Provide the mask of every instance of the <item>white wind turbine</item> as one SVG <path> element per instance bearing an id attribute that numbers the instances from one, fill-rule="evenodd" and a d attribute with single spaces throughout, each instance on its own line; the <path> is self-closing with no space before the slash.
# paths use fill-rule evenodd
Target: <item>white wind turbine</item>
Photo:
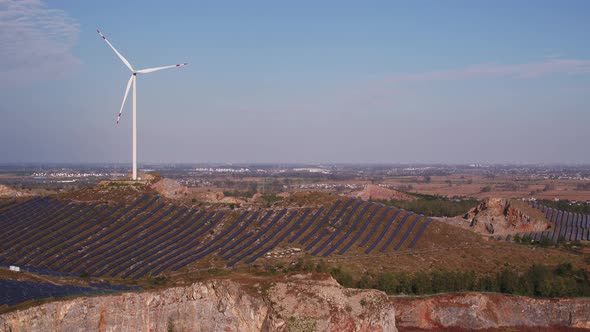
<path id="1" fill-rule="evenodd" d="M 137 74 L 146 74 L 165 69 L 188 65 L 185 63 L 139 70 L 134 70 L 130 63 L 120 54 L 99 30 L 96 30 L 102 38 L 129 69 L 132 73 L 127 85 L 121 108 L 118 114 L 117 123 L 118 124 L 128 95 L 131 84 L 133 83 L 133 112 L 132 116 L 133 138 L 133 162 L 132 179 L 137 181 L 137 138 L 136 115 L 136 86 Z"/>

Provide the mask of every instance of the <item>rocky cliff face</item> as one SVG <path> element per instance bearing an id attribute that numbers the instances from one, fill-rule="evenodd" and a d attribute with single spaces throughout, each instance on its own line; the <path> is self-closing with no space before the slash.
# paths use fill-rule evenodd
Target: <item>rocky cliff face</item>
<path id="1" fill-rule="evenodd" d="M 540 299 L 494 294 L 469 293 L 458 295 L 445 295 L 425 298 L 411 299 L 393 298 L 392 302 L 396 310 L 396 322 L 399 329 L 406 328 L 434 329 L 441 328 L 455 328 L 486 329 L 508 327 L 563 327 L 590 328 L 590 299 Z"/>
<path id="2" fill-rule="evenodd" d="M 519 232 L 544 231 L 548 225 L 543 215 L 538 211 L 527 206 L 521 202 L 517 204 L 520 206 L 514 206 L 514 202 L 505 199 L 495 198 L 488 198 L 479 203 L 477 206 L 469 210 L 462 218 L 469 221 L 470 228 L 477 232 L 488 235 L 493 234 L 509 234 Z"/>
<path id="3" fill-rule="evenodd" d="M 316 280 L 306 275 L 284 277 L 271 283 L 257 283 L 251 280 L 240 282 L 229 280 L 214 280 L 196 283 L 190 286 L 107 296 L 86 297 L 49 303 L 27 309 L 0 315 L 0 331 L 212 331 L 395 331 L 395 310 L 383 292 L 368 290 L 351 290 L 342 288 L 332 279 Z"/>

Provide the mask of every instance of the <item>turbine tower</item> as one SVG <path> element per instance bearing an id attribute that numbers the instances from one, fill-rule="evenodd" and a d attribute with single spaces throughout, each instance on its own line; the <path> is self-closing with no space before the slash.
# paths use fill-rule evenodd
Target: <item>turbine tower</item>
<path id="1" fill-rule="evenodd" d="M 131 85 L 133 83 L 132 118 L 132 128 L 133 154 L 132 158 L 133 162 L 132 177 L 133 180 L 137 180 L 137 131 L 136 120 L 137 102 L 136 104 L 137 92 L 136 84 L 137 78 L 137 74 L 146 74 L 161 70 L 184 66 L 188 64 L 186 63 L 151 68 L 139 70 L 134 70 L 130 63 L 120 54 L 99 30 L 97 30 L 98 33 L 102 38 L 132 73 L 127 84 L 125 93 L 117 119 L 117 124 L 119 123 L 122 113 Z"/>

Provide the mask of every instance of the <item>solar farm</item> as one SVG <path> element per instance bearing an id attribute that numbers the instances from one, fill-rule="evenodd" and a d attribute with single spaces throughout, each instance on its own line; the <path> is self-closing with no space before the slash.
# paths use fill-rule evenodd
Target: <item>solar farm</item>
<path id="1" fill-rule="evenodd" d="M 525 234 L 519 234 L 524 238 L 536 241 L 540 241 L 544 239 L 549 239 L 555 243 L 559 240 L 568 241 L 585 241 L 589 240 L 590 232 L 590 216 L 586 215 L 549 208 L 543 205 L 539 205 L 535 202 L 531 202 L 530 205 L 534 208 L 539 210 L 545 214 L 545 217 L 551 226 L 551 230 L 540 232 L 533 232 Z"/>
<path id="2" fill-rule="evenodd" d="M 292 253 L 317 257 L 333 257 L 362 254 L 367 255 L 413 250 L 418 247 L 432 219 L 393 207 L 351 198 L 342 197 L 325 206 L 307 207 L 254 208 L 246 210 L 216 209 L 212 208 L 199 210 L 167 203 L 159 196 L 145 194 L 130 204 L 87 203 L 38 197 L 19 202 L 7 201 L 0 204 L 0 226 L 4 231 L 0 236 L 0 264 L 5 267 L 18 266 L 22 271 L 59 276 L 78 276 L 82 274 L 94 277 L 125 279 L 138 279 L 185 271 L 190 267 L 204 267 L 215 266 L 230 268 L 249 266 L 270 258 L 282 256 L 273 252 L 278 248 L 289 249 Z"/>

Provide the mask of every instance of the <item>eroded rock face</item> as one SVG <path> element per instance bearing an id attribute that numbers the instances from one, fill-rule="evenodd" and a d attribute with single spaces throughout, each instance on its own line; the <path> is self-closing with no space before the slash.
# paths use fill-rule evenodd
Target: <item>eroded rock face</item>
<path id="1" fill-rule="evenodd" d="M 334 279 L 314 280 L 305 275 L 286 276 L 281 282 L 276 283 L 269 291 L 270 300 L 273 305 L 273 317 L 270 321 L 270 331 L 332 331 L 336 332 L 349 331 L 397 331 L 395 323 L 395 310 L 385 293 L 375 290 L 363 290 L 342 288 Z"/>
<path id="2" fill-rule="evenodd" d="M 195 283 L 191 286 L 106 296 L 86 297 L 49 303 L 27 309 L 0 315 L 0 331 L 211 331 L 395 331 L 395 312 L 385 293 L 369 290 L 352 290 L 343 288 L 332 279 L 317 280 L 308 275 L 286 276 L 276 282 L 261 284 L 249 281 L 241 283 L 225 279 Z"/>
<path id="3" fill-rule="evenodd" d="M 590 299 L 535 299 L 531 298 L 496 294 L 469 293 L 458 295 L 446 295 L 415 299 L 392 298 L 392 302 L 396 310 L 396 322 L 399 327 L 409 327 L 425 329 L 448 328 L 457 327 L 461 328 L 478 329 L 509 327 L 548 327 L 555 326 L 585 328 L 590 328 Z"/>
<path id="4" fill-rule="evenodd" d="M 89 297 L 53 302 L 28 309 L 9 313 L 0 316 L 0 331 L 169 331 L 260 331 L 268 314 L 268 308 L 261 299 L 250 296 L 242 291 L 237 283 L 226 281 L 213 281 L 202 283 L 197 283 L 187 287 L 178 287 L 150 292 L 126 293 L 118 295 Z"/>

